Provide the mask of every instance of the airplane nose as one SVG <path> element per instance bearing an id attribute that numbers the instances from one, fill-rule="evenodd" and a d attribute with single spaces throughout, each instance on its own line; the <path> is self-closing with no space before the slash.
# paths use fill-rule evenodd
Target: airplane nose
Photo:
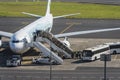
<path id="1" fill-rule="evenodd" d="M 10 44 L 10 47 L 13 52 L 18 53 L 22 53 L 22 52 L 24 48 L 23 44 L 21 43 L 12 43 L 14 44 Z"/>

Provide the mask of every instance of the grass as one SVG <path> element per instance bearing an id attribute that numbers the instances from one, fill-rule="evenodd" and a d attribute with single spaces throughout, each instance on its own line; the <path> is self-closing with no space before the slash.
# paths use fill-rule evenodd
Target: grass
<path id="1" fill-rule="evenodd" d="M 80 15 L 72 16 L 68 18 L 92 18 L 107 19 L 105 18 L 110 19 L 120 19 L 120 6 L 110 5 L 94 4 L 90 4 L 76 3 L 60 2 L 52 2 L 51 8 L 51 12 L 54 16 L 67 14 L 76 13 L 81 13 Z M 44 15 L 46 10 L 46 2 L 0 2 L 0 16 L 3 17 L 28 17 L 28 16 L 21 13 L 22 12 L 28 12 L 41 15 Z"/>

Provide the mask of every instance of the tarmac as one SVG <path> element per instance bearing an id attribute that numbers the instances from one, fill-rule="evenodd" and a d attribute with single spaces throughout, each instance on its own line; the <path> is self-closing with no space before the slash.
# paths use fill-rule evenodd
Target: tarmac
<path id="1" fill-rule="evenodd" d="M 102 44 L 110 42 L 120 42 L 120 40 L 118 39 L 93 39 L 87 38 L 89 39 L 81 38 L 70 38 L 71 48 L 72 48 L 74 52 L 79 51 L 81 51 L 87 48 Z M 53 70 L 74 70 L 78 67 L 103 67 L 102 64 L 103 66 L 103 62 L 102 62 L 99 60 L 91 62 L 80 62 L 82 61 L 78 58 L 73 58 L 75 59 L 64 59 L 64 61 L 62 65 L 53 65 Z M 49 70 L 49 65 L 37 64 L 33 64 L 32 62 L 32 58 L 34 57 L 38 57 L 39 55 L 39 50 L 33 49 L 31 49 L 31 50 L 25 53 L 24 53 L 23 57 L 22 64 L 20 67 L 14 68 L 17 69 L 23 69 L 32 70 L 30 69 L 39 70 Z M 1 68 L 6 69 L 5 65 L 5 61 L 12 52 L 8 49 L 4 50 L 5 49 L 1 50 L 0 59 Z M 109 62 L 108 68 L 109 67 L 119 68 L 120 66 L 120 55 L 118 54 L 116 55 L 112 55 L 112 60 L 113 61 Z M 61 41 L 63 39 L 62 37 Z"/>
<path id="2" fill-rule="evenodd" d="M 52 29 L 52 33 L 54 34 L 67 33 L 65 32 L 81 31 L 90 30 L 101 29 L 112 28 L 116 28 L 120 27 L 120 20 L 118 19 L 112 19 L 114 20 L 110 19 L 111 20 L 107 19 L 67 19 L 63 18 L 61 19 L 56 19 L 54 20 L 54 24 Z M 4 17 L 2 18 L 1 16 L 0 21 L 0 30 L 2 31 L 13 32 L 13 33 L 17 31 L 18 30 L 19 30 L 27 25 L 32 22 L 36 20 L 38 18 L 4 18 Z M 107 39 L 119 39 L 120 37 L 119 35 L 115 35 L 118 34 L 120 34 L 120 31 L 118 30 L 114 31 L 112 31 L 99 33 L 89 34 L 74 36 L 71 37 L 76 38 L 100 38 L 104 39 L 102 38 Z"/>
<path id="3" fill-rule="evenodd" d="M 103 80 L 103 71 L 104 73 L 103 66 L 103 62 L 99 61 L 99 60 L 92 62 L 87 62 L 83 63 L 78 60 L 80 59 L 76 59 L 72 60 L 68 59 L 69 60 L 64 60 L 63 66 L 61 65 L 54 65 L 52 66 L 52 70 L 50 73 L 50 67 L 45 65 L 33 65 L 35 66 L 26 65 L 18 67 L 13 68 L 1 67 L 0 68 L 0 80 L 50 80 L 50 76 L 51 76 L 51 80 Z M 120 27 L 120 20 L 110 20 L 104 19 L 106 20 L 96 19 L 57 19 L 59 20 L 55 20 L 54 25 L 52 32 L 55 34 L 56 34 L 73 31 L 86 30 L 92 29 L 107 28 L 111 27 L 115 28 L 116 27 Z M 120 38 L 119 33 L 120 35 L 120 31 L 113 31 L 111 32 L 98 33 L 94 34 L 84 35 L 72 37 L 69 39 L 73 48 L 79 50 L 99 44 L 104 44 L 102 43 L 108 42 L 119 41 Z M 11 32 L 15 32 L 36 19 L 37 18 L 0 18 L 0 30 Z M 112 61 L 107 63 L 107 66 L 110 68 L 107 68 L 107 78 L 109 78 L 109 80 L 120 80 L 119 73 L 120 75 L 120 68 L 119 70 L 120 64 L 120 55 L 118 54 L 116 55 L 112 55 Z M 76 2 L 91 3 L 106 4 L 119 5 L 120 3 L 120 1 L 118 0 L 56 0 L 59 1 L 72 1 Z M 3 55 L 2 57 L 0 53 L 0 58 L 4 59 L 4 57 Z M 6 1 L 4 0 L 0 0 L 1 1 Z M 77 43 L 78 45 L 75 44 Z M 80 66 L 75 66 L 78 65 Z M 76 23 L 77 21 L 77 25 Z M 1 60 L 0 62 L 1 64 Z"/>
<path id="4" fill-rule="evenodd" d="M 54 23 L 52 31 L 53 34 L 59 34 L 69 32 L 77 31 L 90 30 L 99 29 L 112 28 L 116 28 L 120 26 L 119 20 L 114 20 L 102 19 L 104 20 L 100 19 L 67 19 L 61 18 L 63 19 L 58 19 L 54 20 Z M 98 33 L 82 35 L 75 36 L 69 37 L 69 42 L 71 43 L 71 47 L 73 50 L 74 51 L 81 51 L 86 48 L 95 46 L 96 45 L 103 44 L 109 42 L 116 42 L 120 41 L 120 36 L 117 34 L 120 34 L 120 31 L 118 30 L 114 31 L 113 31 Z M 0 18 L 0 30 L 2 31 L 6 31 L 14 33 L 15 32 L 32 22 L 36 20 L 36 18 Z M 7 39 L 3 38 L 3 41 Z M 65 38 L 60 39 L 62 40 Z"/>

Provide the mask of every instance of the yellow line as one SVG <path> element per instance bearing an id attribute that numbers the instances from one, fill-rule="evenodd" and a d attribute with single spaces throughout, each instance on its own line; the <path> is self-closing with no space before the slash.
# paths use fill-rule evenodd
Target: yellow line
<path id="1" fill-rule="evenodd" d="M 68 24 L 73 24 L 78 25 L 82 23 L 71 22 L 73 23 L 65 23 Z"/>
<path id="2" fill-rule="evenodd" d="M 60 34 L 63 33 L 74 25 L 75 24 L 70 24 L 70 25 L 60 32 Z"/>

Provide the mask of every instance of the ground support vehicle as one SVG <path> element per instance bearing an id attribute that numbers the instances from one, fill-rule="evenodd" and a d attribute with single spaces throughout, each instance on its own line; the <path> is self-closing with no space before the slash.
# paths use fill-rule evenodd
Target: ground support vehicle
<path id="1" fill-rule="evenodd" d="M 16 67 L 21 65 L 21 56 L 19 55 L 12 55 L 12 57 L 10 59 L 6 60 L 6 66 L 11 66 Z"/>

